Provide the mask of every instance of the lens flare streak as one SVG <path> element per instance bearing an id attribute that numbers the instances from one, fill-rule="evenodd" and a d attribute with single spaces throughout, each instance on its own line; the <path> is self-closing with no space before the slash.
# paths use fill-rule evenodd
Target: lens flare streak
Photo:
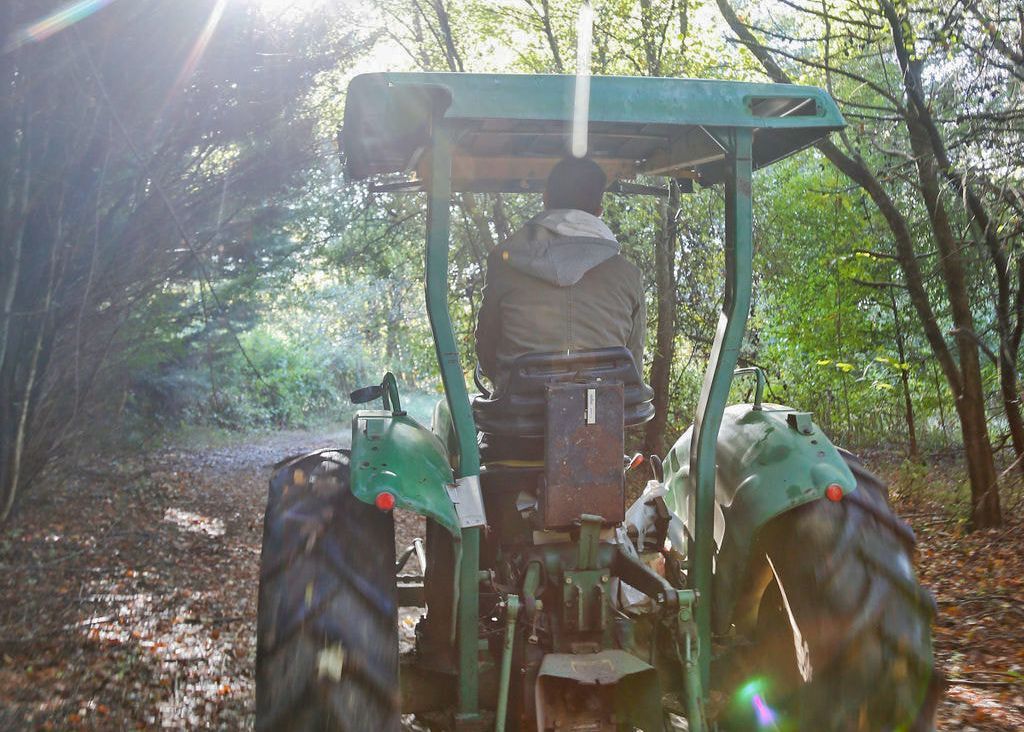
<path id="1" fill-rule="evenodd" d="M 172 91 L 180 88 L 194 72 L 206 50 L 223 15 L 227 5 L 227 0 L 218 0 L 190 52 L 177 78 Z"/>
<path id="2" fill-rule="evenodd" d="M 14 33 L 8 40 L 4 47 L 4 51 L 12 51 L 29 43 L 42 41 L 95 13 L 115 0 L 80 0 L 66 5 L 47 16 L 29 25 Z"/>
<path id="3" fill-rule="evenodd" d="M 756 714 L 759 726 L 763 729 L 770 727 L 775 727 L 776 721 L 776 714 L 767 704 L 760 694 L 754 694 L 752 698 L 752 704 Z"/>
<path id="4" fill-rule="evenodd" d="M 590 79 L 594 14 L 590 3 L 586 1 L 580 9 L 577 21 L 577 63 L 575 83 L 573 118 L 571 136 L 571 152 L 574 157 L 581 158 L 586 155 L 588 146 L 588 127 L 590 92 Z"/>

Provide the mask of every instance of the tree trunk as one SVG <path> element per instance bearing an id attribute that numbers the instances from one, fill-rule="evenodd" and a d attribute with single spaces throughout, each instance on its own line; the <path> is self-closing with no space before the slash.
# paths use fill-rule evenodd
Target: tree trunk
<path id="1" fill-rule="evenodd" d="M 948 449 L 950 443 L 949 433 L 945 411 L 945 405 L 941 388 L 941 382 L 938 371 L 933 365 L 933 373 L 936 389 L 936 399 L 939 407 L 940 423 L 945 444 Z"/>
<path id="2" fill-rule="evenodd" d="M 891 288 L 889 288 L 890 303 L 893 316 L 901 383 L 904 401 L 904 412 L 908 438 L 908 454 L 910 458 L 916 460 L 919 456 L 912 399 L 909 384 L 909 368 L 906 367 L 907 363 L 905 337 L 899 317 L 899 312 L 895 294 Z"/>
<path id="3" fill-rule="evenodd" d="M 675 302 L 676 284 L 675 257 L 678 225 L 677 216 L 680 205 L 678 185 L 673 181 L 670 185 L 670 196 L 663 210 L 664 217 L 660 233 L 655 242 L 655 280 L 657 307 L 656 333 L 650 375 L 650 384 L 654 391 L 655 416 L 646 426 L 644 450 L 648 454 L 664 455 L 666 448 L 665 436 L 671 399 L 671 367 L 675 353 L 675 323 L 676 307 Z"/>
<path id="4" fill-rule="evenodd" d="M 915 108 L 912 103 L 907 109 L 899 109 L 908 129 L 923 197 L 928 208 L 932 231 L 940 251 L 942 268 L 953 321 L 958 333 L 956 340 L 959 366 L 941 332 L 925 286 L 925 279 L 915 255 L 914 242 L 907 219 L 878 179 L 855 152 L 848 155 L 828 140 L 817 143 L 819 150 L 839 169 L 867 192 L 890 227 L 897 261 L 900 265 L 910 300 L 917 313 L 924 333 L 952 391 L 961 425 L 972 495 L 972 525 L 976 528 L 998 526 L 1001 521 L 993 455 L 987 429 L 977 344 L 972 340 L 973 328 L 962 258 L 939 195 L 939 175 L 928 131 L 915 116 Z M 770 77 L 778 83 L 790 83 L 790 78 L 736 14 L 728 0 L 716 0 L 726 22 L 761 63 Z"/>
<path id="5" fill-rule="evenodd" d="M 1000 383 L 1001 396 L 1004 406 L 1012 444 L 1014 448 L 1015 457 L 1018 462 L 1018 469 L 1024 473 L 1024 443 L 1024 420 L 1021 413 L 1021 403 L 1015 366 L 1004 357 L 1001 347 L 999 361 Z"/>
<path id="6" fill-rule="evenodd" d="M 974 324 L 963 258 L 942 199 L 936 159 L 928 142 L 926 131 L 911 106 L 905 117 L 921 190 L 928 212 L 933 235 L 939 250 L 941 267 L 949 299 L 950 312 L 956 333 L 955 339 L 960 363 L 960 391 L 956 395 L 956 408 L 960 419 L 972 496 L 972 528 L 998 527 L 1002 523 L 994 458 L 987 426 L 979 349 L 974 337 Z"/>
<path id="7" fill-rule="evenodd" d="M 463 72 L 464 68 L 462 60 L 455 44 L 451 28 L 449 15 L 443 0 L 434 0 L 432 4 L 434 9 L 443 43 L 443 51 L 451 72 Z"/>
<path id="8" fill-rule="evenodd" d="M 968 177 L 956 169 L 950 157 L 944 140 L 925 97 L 921 80 L 924 61 L 914 55 L 913 44 L 906 34 L 911 28 L 891 1 L 881 0 L 880 5 L 890 25 L 896 57 L 901 68 L 903 85 L 909 105 L 905 115 L 916 155 L 922 155 L 926 147 L 930 148 L 935 163 L 929 168 L 929 174 L 946 183 L 963 206 L 971 224 L 970 229 L 977 244 L 985 249 L 992 261 L 997 290 L 994 302 L 999 346 L 997 359 L 1000 375 L 1000 387 L 1016 458 L 1024 458 L 1024 429 L 1017 391 L 1016 365 L 1018 340 L 1010 323 L 1010 268 L 1007 249 L 998 238 L 987 209 L 968 181 Z"/>
<path id="9" fill-rule="evenodd" d="M 901 367 L 901 382 L 904 400 L 904 410 L 905 422 L 908 432 L 908 456 L 912 459 L 916 460 L 920 457 L 916 434 L 914 413 L 909 381 L 908 371 Z M 906 364 L 902 359 L 901 355 L 901 364 Z"/>
<path id="10" fill-rule="evenodd" d="M 983 401 L 979 401 L 980 395 L 976 395 L 961 397 L 957 402 L 957 412 L 960 420 L 966 460 L 971 487 L 971 498 L 972 504 L 970 528 L 974 529 L 998 527 L 1002 522 L 996 472 L 985 417 Z"/>
<path id="11" fill-rule="evenodd" d="M 474 258 L 480 267 L 484 268 L 489 254 L 496 244 L 490 227 L 491 222 L 482 208 L 478 204 L 473 193 L 464 193 L 459 196 L 458 204 L 462 210 L 472 222 L 478 236 L 468 236 Z"/>
<path id="12" fill-rule="evenodd" d="M 565 72 L 564 64 L 562 59 L 558 42 L 553 29 L 551 21 L 549 0 L 542 0 L 541 5 L 540 17 L 542 25 L 552 56 L 552 61 L 555 72 L 560 74 Z"/>
<path id="13" fill-rule="evenodd" d="M 32 470 L 25 470 L 27 444 L 30 438 L 30 426 L 37 409 L 41 383 L 41 374 L 45 373 L 45 367 L 52 344 L 52 307 L 58 279 L 58 261 L 65 250 L 63 246 L 63 191 L 57 204 L 55 229 L 50 247 L 47 278 L 41 311 L 34 319 L 36 328 L 25 375 L 21 383 L 17 384 L 17 374 L 14 380 L 21 390 L 13 442 L 6 457 L 8 461 L 4 484 L 0 485 L 4 499 L 0 504 L 0 525 L 7 521 L 14 507 L 19 490 L 26 481 L 26 475 Z"/>

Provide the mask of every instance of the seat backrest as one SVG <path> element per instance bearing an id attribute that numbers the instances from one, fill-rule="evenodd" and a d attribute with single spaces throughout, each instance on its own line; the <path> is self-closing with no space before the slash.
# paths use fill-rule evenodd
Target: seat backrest
<path id="1" fill-rule="evenodd" d="M 546 401 L 545 390 L 547 385 L 555 383 L 618 383 L 623 385 L 625 427 L 646 423 L 654 416 L 653 391 L 644 384 L 630 351 L 623 346 L 562 353 L 531 353 L 518 357 L 513 363 L 507 388 L 503 393 L 489 397 L 478 395 L 473 399 L 473 410 L 478 429 L 485 433 L 499 435 L 542 436 L 545 430 Z"/>

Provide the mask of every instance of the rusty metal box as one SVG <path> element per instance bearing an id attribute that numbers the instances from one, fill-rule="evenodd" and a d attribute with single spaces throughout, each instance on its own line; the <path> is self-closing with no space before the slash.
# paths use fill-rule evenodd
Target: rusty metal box
<path id="1" fill-rule="evenodd" d="M 623 456 L 624 444 L 623 385 L 616 383 L 556 383 L 546 386 L 545 473 L 540 492 L 539 522 L 547 529 L 567 527 L 578 521 L 582 514 L 600 515 L 607 523 L 618 523 L 624 519 L 624 479 Z"/>

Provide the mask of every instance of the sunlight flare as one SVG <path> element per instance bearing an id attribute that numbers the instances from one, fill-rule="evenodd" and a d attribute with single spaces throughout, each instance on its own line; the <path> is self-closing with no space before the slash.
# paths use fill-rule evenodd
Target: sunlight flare
<path id="1" fill-rule="evenodd" d="M 761 728 L 766 728 L 770 726 L 774 726 L 776 721 L 776 717 L 775 713 L 760 694 L 754 694 L 751 702 L 757 716 L 758 723 Z"/>
<path id="2" fill-rule="evenodd" d="M 287 22 L 297 20 L 311 13 L 323 10 L 326 4 L 326 0 L 232 0 L 236 2 L 243 2 L 257 11 L 266 19 L 270 21 L 283 20 Z M 347 2 L 334 2 L 333 6 L 351 4 Z"/>
<path id="3" fill-rule="evenodd" d="M 778 730 L 778 713 L 767 702 L 765 696 L 766 688 L 769 684 L 767 679 L 763 677 L 756 677 L 751 679 L 741 687 L 737 694 L 737 701 L 742 708 L 753 710 L 758 730 Z"/>
<path id="4" fill-rule="evenodd" d="M 227 6 L 228 0 L 217 0 L 202 30 L 196 40 L 172 88 L 172 94 L 183 85 L 196 69 L 208 46 Z"/>
<path id="5" fill-rule="evenodd" d="M 69 3 L 39 20 L 24 27 L 20 30 L 11 35 L 4 47 L 5 52 L 14 50 L 28 43 L 42 41 L 84 19 L 113 2 L 113 0 L 81 0 L 77 2 Z"/>
<path id="6" fill-rule="evenodd" d="M 571 152 L 574 157 L 581 158 L 587 154 L 588 144 L 588 128 L 593 26 L 594 17 L 591 5 L 588 1 L 581 6 L 577 21 L 577 58 L 571 142 Z"/>

